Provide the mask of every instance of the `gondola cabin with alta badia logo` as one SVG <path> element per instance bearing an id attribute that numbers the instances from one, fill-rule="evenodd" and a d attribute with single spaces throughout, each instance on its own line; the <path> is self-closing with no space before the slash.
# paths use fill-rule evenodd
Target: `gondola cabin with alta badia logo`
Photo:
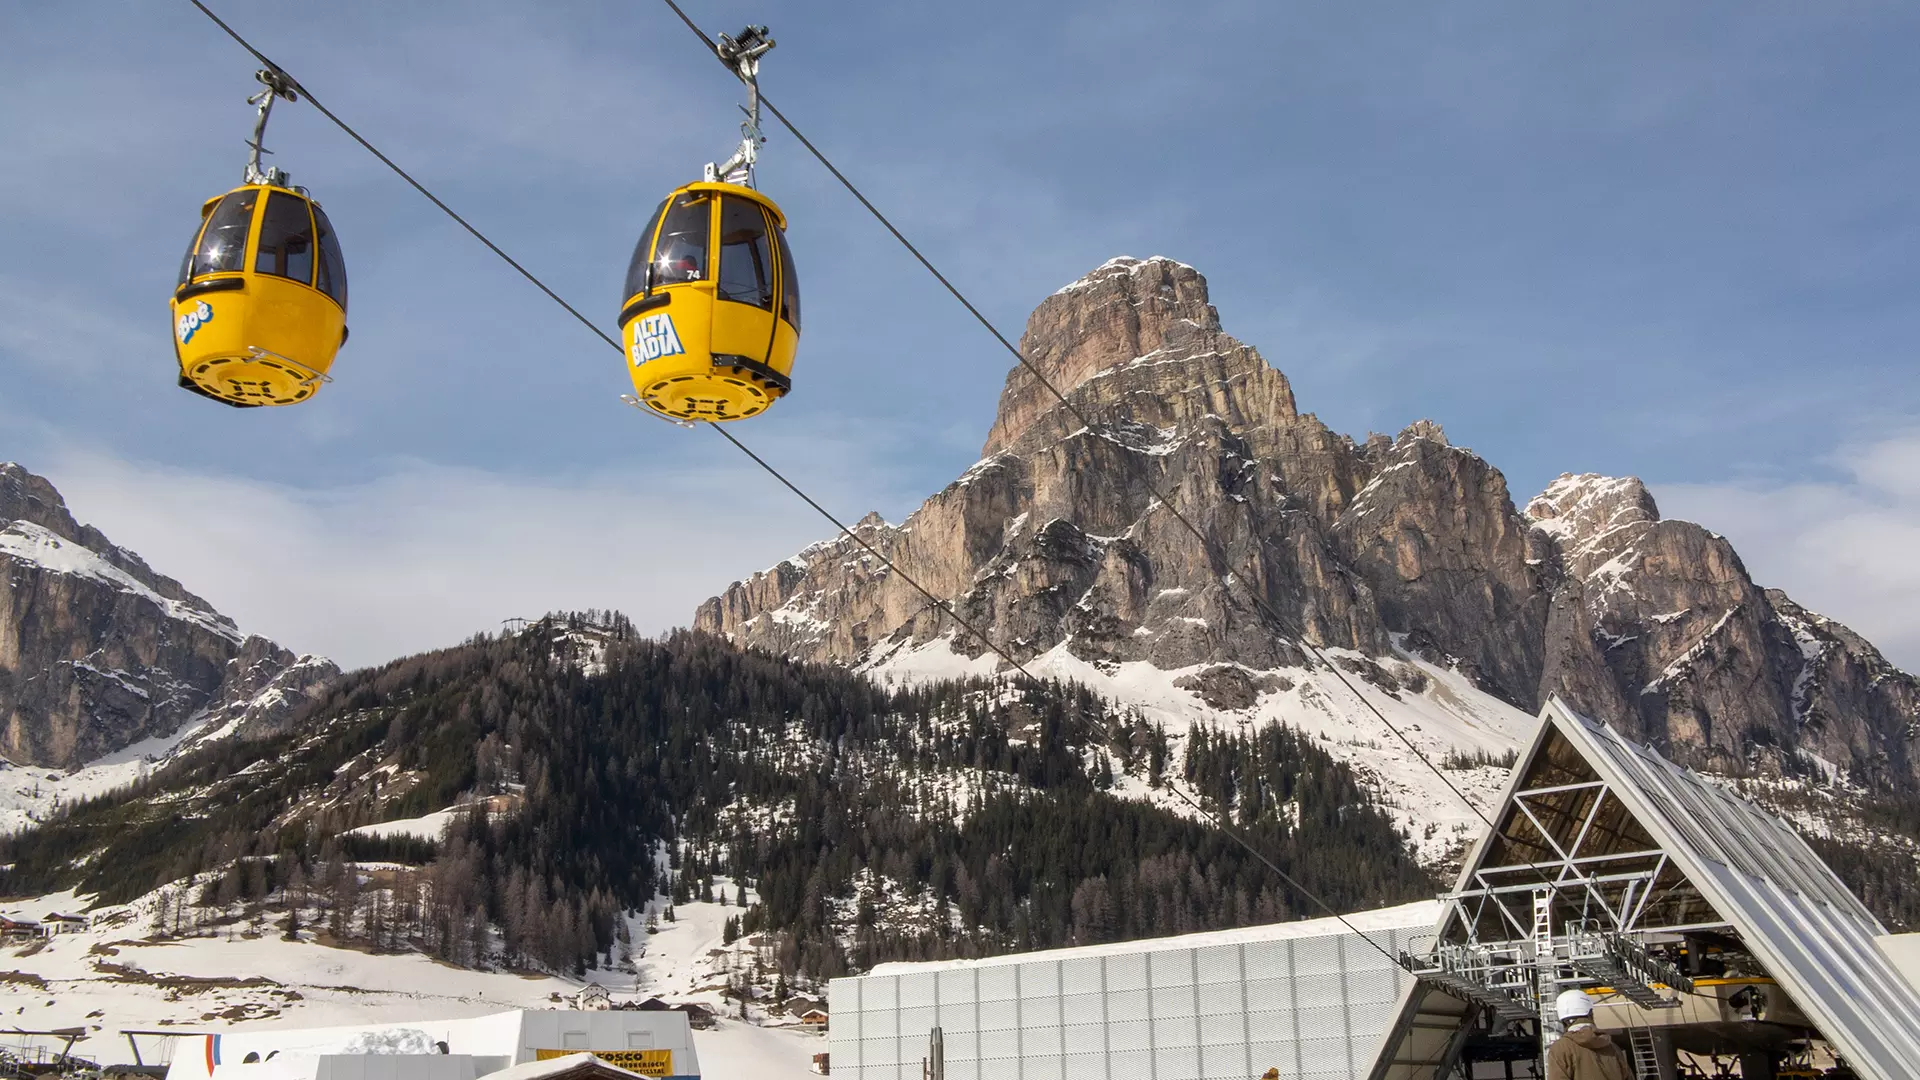
<path id="1" fill-rule="evenodd" d="M 749 26 L 736 36 L 719 35 L 715 48 L 720 59 L 749 89 L 740 145 L 725 163 L 706 165 L 704 179 L 675 189 L 655 211 L 639 239 L 628 267 L 619 321 L 635 395 L 628 402 L 680 423 L 732 421 L 758 415 L 787 393 L 800 333 L 800 304 L 796 268 L 785 235 L 788 220 L 776 202 L 754 189 L 754 167 L 761 142 L 757 74 L 760 57 L 775 46 L 765 26 Z"/>
<path id="2" fill-rule="evenodd" d="M 724 421 L 756 416 L 787 392 L 800 331 L 798 283 L 780 208 L 770 199 L 745 185 L 699 181 L 674 191 L 655 213 L 636 248 L 629 269 L 620 319 L 631 375 L 639 401 L 656 412 L 678 420 Z"/>
<path id="3" fill-rule="evenodd" d="M 323 382 L 346 336 L 347 282 L 342 252 L 329 218 L 304 190 L 291 186 L 282 170 L 260 166 L 261 138 L 274 99 L 298 100 L 292 81 L 275 68 L 257 73 L 268 88 L 249 100 L 260 107 L 244 184 L 203 204 L 200 225 L 188 248 L 171 301 L 173 336 L 181 387 L 236 407 L 295 404 L 309 399 Z"/>

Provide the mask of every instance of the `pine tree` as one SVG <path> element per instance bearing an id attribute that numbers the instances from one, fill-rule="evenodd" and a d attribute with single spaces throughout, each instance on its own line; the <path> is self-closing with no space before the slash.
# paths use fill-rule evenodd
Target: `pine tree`
<path id="1" fill-rule="evenodd" d="M 28 896 L 75 886 L 120 903 L 178 881 L 152 913 L 156 932 L 186 927 L 201 887 L 229 888 L 257 914 L 277 893 L 296 927 L 370 939 L 379 949 L 421 948 L 453 963 L 532 966 L 567 972 L 617 946 L 626 911 L 646 910 L 650 932 L 673 923 L 676 904 L 712 898 L 717 872 L 732 938 L 762 941 L 751 961 L 808 984 L 881 960 L 958 956 L 1227 926 L 1300 913 L 1263 867 L 1202 823 L 1109 793 L 1119 774 L 1189 778 L 1204 800 L 1232 814 L 1252 841 L 1338 907 L 1367 907 L 1424 894 L 1432 887 L 1349 770 L 1286 727 L 1225 734 L 1196 729 L 1177 754 L 1164 729 L 1072 686 L 980 680 L 883 689 L 845 671 L 794 664 L 697 635 L 619 641 L 606 652 L 606 673 L 588 679 L 540 633 L 528 632 L 402 660 L 337 680 L 312 705 L 301 734 L 202 748 L 122 792 L 75 804 L 64 817 L 0 842 L 0 887 Z M 408 786 L 392 785 L 382 815 L 424 814 L 491 791 L 519 793 L 511 813 L 463 815 L 440 841 L 415 847 L 344 835 L 373 811 L 353 802 L 305 812 L 314 784 L 341 779 L 360 793 L 403 713 L 405 741 L 384 749 L 416 770 Z M 388 894 L 363 896 L 353 859 L 407 863 Z M 918 924 L 876 903 L 895 889 L 935 915 Z M 791 807 L 748 828 L 731 808 Z M 957 798 L 941 778 L 963 771 L 982 780 Z M 1877 904 L 1906 887 L 1892 880 L 1870 886 Z"/>

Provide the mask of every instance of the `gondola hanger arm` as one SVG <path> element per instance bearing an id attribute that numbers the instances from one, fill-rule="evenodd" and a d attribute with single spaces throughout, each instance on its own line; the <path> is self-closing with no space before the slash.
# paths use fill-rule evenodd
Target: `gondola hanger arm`
<path id="1" fill-rule="evenodd" d="M 248 103 L 257 107 L 258 111 L 252 139 L 247 144 L 250 150 L 245 176 L 246 183 L 286 186 L 287 174 L 276 167 L 262 167 L 262 155 L 272 153 L 263 147 L 264 134 L 274 102 L 278 99 L 298 102 L 300 90 L 297 83 L 284 71 L 268 62 L 268 66 L 259 69 L 254 77 L 266 88 L 248 97 Z"/>
<path id="2" fill-rule="evenodd" d="M 769 28 L 750 24 L 737 35 L 719 34 L 714 44 L 716 55 L 748 88 L 749 102 L 743 109 L 747 117 L 741 126 L 742 140 L 732 156 L 723 163 L 706 165 L 705 176 L 708 182 L 721 181 L 753 187 L 758 147 L 766 141 L 760 129 L 760 98 L 757 81 L 760 58 L 776 46 L 775 40 L 767 36 Z"/>

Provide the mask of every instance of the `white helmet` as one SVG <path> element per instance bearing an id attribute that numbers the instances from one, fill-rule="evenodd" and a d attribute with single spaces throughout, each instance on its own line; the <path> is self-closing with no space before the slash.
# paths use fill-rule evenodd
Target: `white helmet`
<path id="1" fill-rule="evenodd" d="M 1570 989 L 1559 994 L 1556 1000 L 1556 1014 L 1562 1022 L 1590 1018 L 1593 1011 L 1592 999 L 1584 990 Z"/>

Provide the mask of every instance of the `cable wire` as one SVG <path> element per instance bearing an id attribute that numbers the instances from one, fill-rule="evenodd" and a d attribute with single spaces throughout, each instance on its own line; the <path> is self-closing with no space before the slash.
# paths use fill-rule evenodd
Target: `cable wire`
<path id="1" fill-rule="evenodd" d="M 950 602 L 937 596 L 901 568 L 719 424 L 708 424 L 716 431 L 860 546 L 927 599 L 933 607 L 949 616 L 1001 659 L 1035 684 L 1044 682 L 971 622 L 954 610 Z M 1397 956 L 1368 937 L 1315 893 L 1280 867 L 1230 825 L 1224 805 L 1211 812 L 1170 777 L 1163 777 L 1163 782 L 1170 791 L 1304 897 L 1360 937 L 1396 965 L 1400 962 Z M 1103 720 L 1095 720 L 1090 722 L 1110 745 L 1115 741 L 1115 730 Z"/>
<path id="2" fill-rule="evenodd" d="M 287 76 L 294 89 L 305 96 L 308 103 L 454 221 L 590 330 L 616 349 L 622 348 L 619 343 L 517 261 L 317 99 L 305 86 Z M 200 0 L 188 0 L 199 10 L 267 68 L 285 75 L 284 70 L 244 38 Z"/>
<path id="3" fill-rule="evenodd" d="M 949 601 L 939 598 L 773 466 L 717 423 L 707 424 L 780 483 L 928 600 L 934 608 L 949 617 L 1005 662 L 1035 684 L 1043 681 L 954 609 Z M 625 354 L 620 342 L 605 332 L 313 96 L 311 92 L 287 74 L 288 82 L 310 102 L 320 113 L 610 346 Z M 1301 895 L 1397 966 L 1401 959 L 1355 926 L 1317 894 L 1287 872 L 1232 827 L 1224 805 L 1211 811 L 1170 777 L 1162 777 L 1167 789 Z M 830 161 L 801 134 L 788 119 L 768 102 L 768 108 L 927 268 L 1031 371 L 1032 366 L 938 270 L 915 249 Z M 188 0 L 229 36 L 270 70 L 286 76 L 286 72 L 199 0 Z M 712 43 L 672 0 L 665 1 L 710 48 Z M 1114 741 L 1114 730 L 1103 719 L 1091 721 L 1109 742 Z M 1162 497 L 1161 502 L 1185 522 L 1171 502 Z M 1055 395 L 1067 401 L 1051 383 L 1045 383 Z M 1205 538 L 1187 521 L 1187 526 L 1205 543 Z M 1084 415 L 1069 403 L 1076 416 Z"/>
<path id="4" fill-rule="evenodd" d="M 1071 400 L 953 284 L 829 158 L 762 92 L 759 100 L 813 156 L 817 159 L 898 242 L 1049 392 L 1083 425 L 1092 430 L 1096 425 L 1086 412 Z M 1297 641 L 1329 668 L 1338 681 L 1433 773 L 1470 810 L 1492 831 L 1496 826 L 1482 809 L 1464 794 L 1426 754 L 1349 680 L 1334 661 L 1308 639 L 1303 625 L 1282 615 L 1251 587 L 1245 593 L 1276 625 L 1294 627 Z M 1214 544 L 1178 507 L 1171 497 L 1149 479 L 1146 484 L 1151 494 L 1198 540 L 1211 563 Z M 662 0 L 711 51 L 715 44 L 673 0 Z"/>

